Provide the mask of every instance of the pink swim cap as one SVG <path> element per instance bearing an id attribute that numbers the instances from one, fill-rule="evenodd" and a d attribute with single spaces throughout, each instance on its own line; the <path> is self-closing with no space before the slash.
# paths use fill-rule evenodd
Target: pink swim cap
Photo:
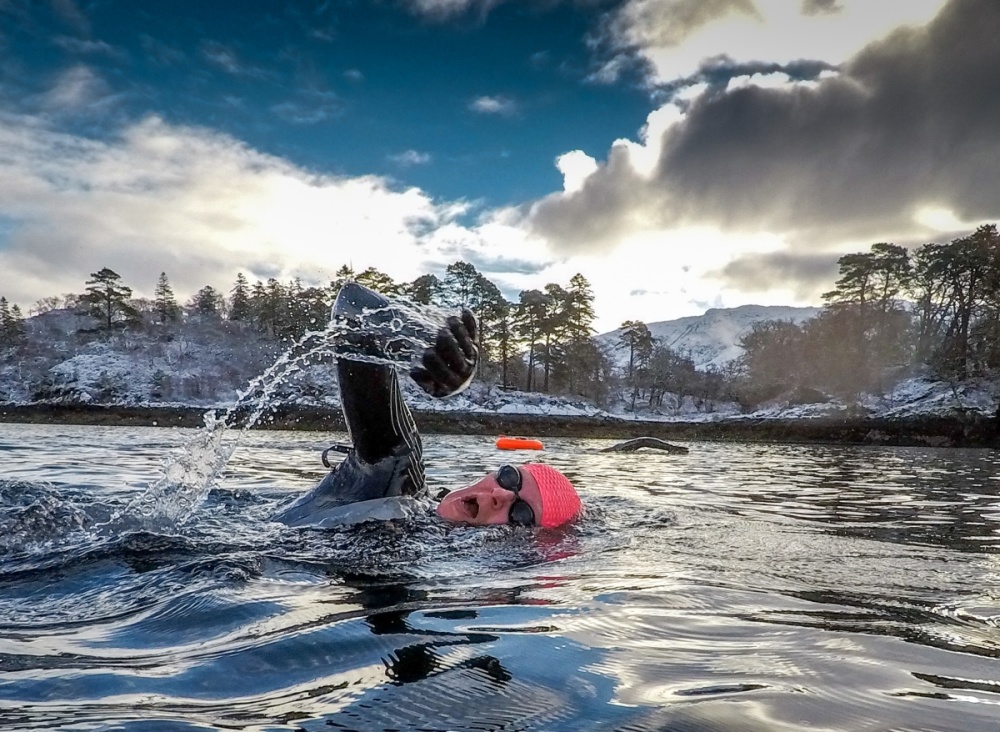
<path id="1" fill-rule="evenodd" d="M 542 502 L 542 515 L 539 521 L 539 525 L 546 528 L 551 528 L 559 526 L 574 518 L 580 513 L 582 506 L 580 499 L 575 489 L 568 479 L 559 471 L 547 465 L 535 463 L 530 463 L 520 466 L 531 475 L 538 486 Z"/>

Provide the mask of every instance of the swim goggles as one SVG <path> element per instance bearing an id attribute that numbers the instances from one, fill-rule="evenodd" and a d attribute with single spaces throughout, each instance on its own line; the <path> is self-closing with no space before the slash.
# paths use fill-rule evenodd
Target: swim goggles
<path id="1" fill-rule="evenodd" d="M 520 498 L 519 493 L 522 487 L 522 476 L 517 468 L 508 464 L 500 467 L 497 472 L 496 477 L 497 485 L 515 494 L 515 499 L 510 508 L 508 519 L 509 524 L 521 526 L 532 526 L 536 524 L 534 510 L 527 502 Z"/>

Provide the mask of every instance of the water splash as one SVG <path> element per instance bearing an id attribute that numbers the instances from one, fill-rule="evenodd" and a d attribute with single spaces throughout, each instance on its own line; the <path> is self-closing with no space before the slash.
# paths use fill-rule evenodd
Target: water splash
<path id="1" fill-rule="evenodd" d="M 236 402 L 220 414 L 210 409 L 204 416 L 204 427 L 165 463 L 160 477 L 114 517 L 113 521 L 139 522 L 138 529 L 157 530 L 180 525 L 193 514 L 219 480 L 242 435 L 255 426 L 281 403 L 280 389 L 311 365 L 331 363 L 336 356 L 348 355 L 352 359 L 383 364 L 407 371 L 433 341 L 449 313 L 439 308 L 397 299 L 388 307 L 368 311 L 351 321 L 333 320 L 324 330 L 308 332 L 279 357 L 271 367 L 254 379 L 238 394 Z"/>
<path id="2" fill-rule="evenodd" d="M 235 441 L 228 445 L 222 445 L 227 428 L 224 417 L 219 417 L 210 411 L 204 415 L 205 424 L 201 431 L 178 452 L 167 460 L 160 478 L 126 506 L 122 516 L 138 519 L 143 528 L 155 528 L 161 524 L 171 525 L 183 522 L 204 499 L 212 487 L 222 475 L 223 470 L 236 446 Z"/>
<path id="3" fill-rule="evenodd" d="M 43 545 L 84 529 L 89 522 L 89 516 L 66 490 L 56 489 L 52 484 L 16 480 L 12 481 L 0 480 L 0 554 L 19 551 L 32 545 Z"/>

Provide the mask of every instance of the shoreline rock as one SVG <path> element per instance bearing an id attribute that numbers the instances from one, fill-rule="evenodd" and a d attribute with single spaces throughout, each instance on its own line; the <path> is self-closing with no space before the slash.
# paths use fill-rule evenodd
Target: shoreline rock
<path id="1" fill-rule="evenodd" d="M 798 419 L 737 417 L 711 422 L 672 422 L 629 420 L 615 417 L 564 416 L 463 412 L 413 411 L 420 431 L 430 434 L 519 435 L 538 437 L 601 438 L 623 440 L 647 436 L 665 440 L 877 445 L 898 446 L 1000 448 L 1000 425 L 997 418 L 976 413 L 888 418 L 853 416 Z M 0 405 L 0 422 L 121 426 L 200 427 L 208 408 L 180 406 L 151 407 L 120 405 L 65 404 Z M 269 415 L 255 429 L 343 431 L 345 427 L 339 410 L 326 408 L 284 405 Z"/>

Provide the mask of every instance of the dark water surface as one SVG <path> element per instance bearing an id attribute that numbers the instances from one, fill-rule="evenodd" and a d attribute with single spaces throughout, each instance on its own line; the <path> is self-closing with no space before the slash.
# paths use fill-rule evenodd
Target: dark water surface
<path id="1" fill-rule="evenodd" d="M 548 440 L 546 452 L 530 454 L 563 470 L 578 483 L 590 512 L 565 532 L 448 527 L 429 515 L 404 526 L 372 526 L 349 532 L 289 530 L 266 520 L 276 506 L 307 489 L 323 475 L 318 456 L 330 437 L 315 433 L 252 432 L 242 437 L 222 481 L 206 495 L 180 487 L 148 495 L 168 454 L 178 455 L 194 430 L 0 425 L 0 728 L 21 730 L 853 730 L 1000 730 L 1000 458 L 995 451 L 690 443 L 690 455 L 597 453 L 609 441 Z M 432 487 L 461 486 L 508 459 L 485 438 L 427 435 L 425 444 Z"/>

